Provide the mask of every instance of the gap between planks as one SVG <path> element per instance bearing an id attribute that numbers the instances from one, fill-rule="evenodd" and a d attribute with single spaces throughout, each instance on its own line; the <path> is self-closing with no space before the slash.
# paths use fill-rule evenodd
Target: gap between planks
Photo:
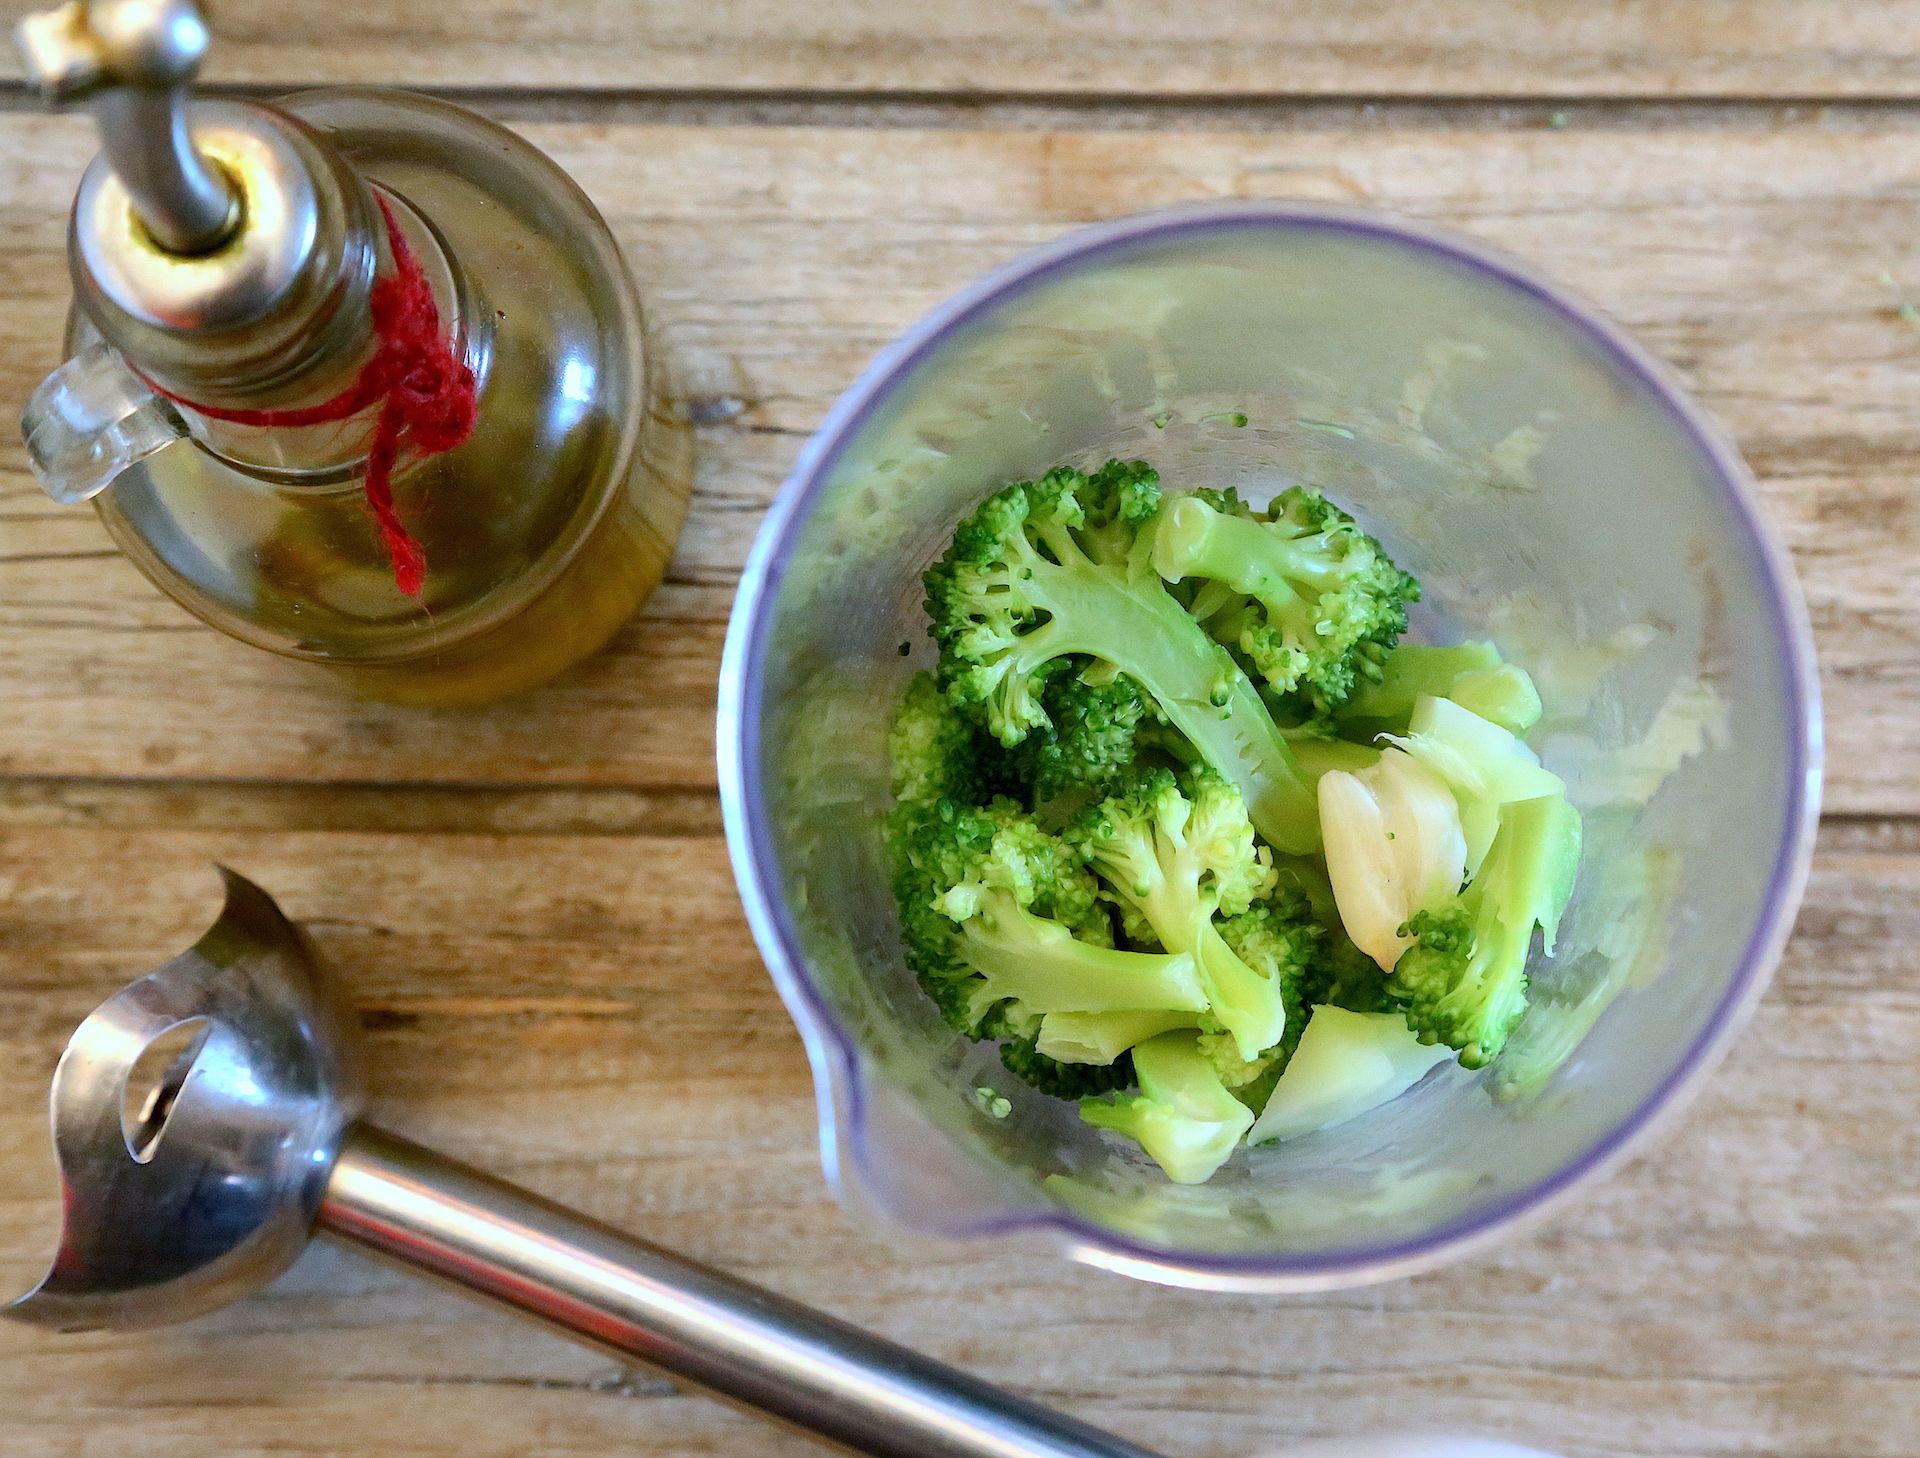
<path id="1" fill-rule="evenodd" d="M 724 833 L 717 792 L 683 786 L 371 782 L 304 782 L 27 776 L 0 778 L 0 831 L 40 829 L 98 829 L 104 831 L 402 832 L 440 835 L 708 838 Z M 1835 813 L 1823 817 L 1819 834 L 1822 851 L 1920 855 L 1920 814 Z"/>
<path id="2" fill-rule="evenodd" d="M 563 123 L 711 127 L 887 129 L 1245 131 L 1325 130 L 1331 125 L 1354 131 L 1571 129 L 1646 132 L 1675 126 L 1732 133 L 1772 131 L 1796 124 L 1839 132 L 1906 121 L 1920 129 L 1920 98 L 1897 96 L 1700 97 L 1672 99 L 1626 96 L 1411 96 L 1380 94 L 1240 95 L 1039 92 L 782 89 L 759 91 L 646 88 L 626 90 L 423 86 L 406 88 L 473 109 L 505 123 Z M 19 82 L 0 81 L 0 114 L 39 113 L 49 109 L 37 92 Z M 287 86 L 213 85 L 199 88 L 208 97 L 271 100 L 301 89 Z"/>

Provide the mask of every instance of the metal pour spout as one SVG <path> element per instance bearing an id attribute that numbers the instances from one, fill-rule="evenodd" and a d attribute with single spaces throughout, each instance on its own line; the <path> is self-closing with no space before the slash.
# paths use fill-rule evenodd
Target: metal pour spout
<path id="1" fill-rule="evenodd" d="M 29 74 L 50 101 L 90 101 L 109 163 L 131 197 L 139 220 L 163 251 L 180 255 L 204 254 L 226 241 L 240 221 L 240 197 L 230 178 L 198 148 L 187 122 L 188 88 L 206 55 L 210 38 L 205 18 L 195 0 L 70 0 L 64 6 L 23 18 L 15 34 Z"/>

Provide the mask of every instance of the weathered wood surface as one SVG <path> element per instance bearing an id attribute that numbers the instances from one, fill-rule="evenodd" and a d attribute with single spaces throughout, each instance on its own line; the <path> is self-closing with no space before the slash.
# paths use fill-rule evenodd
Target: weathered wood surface
<path id="1" fill-rule="evenodd" d="M 217 900 L 206 862 L 218 857 L 276 888 L 360 998 L 372 1043 L 378 1112 L 399 1127 L 629 1227 L 861 1321 L 1185 1458 L 1240 1458 L 1299 1435 L 1421 1423 L 1499 1431 L 1584 1458 L 1737 1454 L 1787 1458 L 1907 1458 L 1920 1425 L 1920 1266 L 1912 1260 L 1920 1187 L 1920 1137 L 1908 1115 L 1920 1098 L 1920 835 L 1911 824 L 1836 824 L 1825 833 L 1800 934 L 1774 989 L 1728 1064 L 1666 1139 L 1532 1234 L 1457 1268 L 1375 1290 L 1285 1302 L 1158 1291 L 1020 1253 L 897 1255 L 848 1226 L 817 1178 L 805 1062 L 734 908 L 723 845 L 710 818 L 673 805 L 582 801 L 568 792 L 415 792 L 411 803 L 357 806 L 325 790 L 115 787 L 0 795 L 0 881 L 8 906 L 0 969 L 0 1276 L 21 1275 L 51 1212 L 23 1173 L 43 1160 L 39 1087 L 71 1021 L 130 970 L 162 958 L 195 933 Z M 320 1251 L 268 1296 L 166 1337 L 50 1339 L 0 1327 L 0 1453 L 15 1458 L 135 1452 L 146 1458 L 376 1452 L 413 1458 L 808 1453 L 809 1447 L 345 1255 Z"/>
<path id="2" fill-rule="evenodd" d="M 967 0 L 942 6 L 885 0 L 825 0 L 807 5 L 734 0 L 582 0 L 544 7 L 511 0 L 457 0 L 429 5 L 403 0 L 277 0 L 274 4 L 217 6 L 221 41 L 212 74 L 224 79 L 279 85 L 386 80 L 462 88 L 1048 94 L 1358 95 L 1911 96 L 1920 90 L 1920 7 L 1911 0 L 1443 0 L 1419 6 L 1376 0 L 1211 0 L 1199 7 L 1166 0 Z"/>
<path id="3" fill-rule="evenodd" d="M 1306 109 L 1265 130 L 1141 129 L 1133 112 L 1107 127 L 729 126 L 644 122 L 527 124 L 597 197 L 629 250 L 702 419 L 697 496 L 670 585 L 607 654 L 553 688 L 483 714 L 428 715 L 351 705 L 305 671 L 218 639 L 160 598 L 111 548 L 87 512 L 52 508 L 27 481 L 17 449 L 0 454 L 0 769 L 31 775 L 711 786 L 711 695 L 732 585 L 758 519 L 805 434 L 872 353 L 934 301 L 985 269 L 1078 222 L 1159 202 L 1232 194 L 1368 201 L 1465 227 L 1536 260 L 1611 309 L 1675 364 L 1734 432 L 1762 480 L 1767 507 L 1796 553 L 1820 637 L 1830 718 L 1830 807 L 1863 813 L 1920 812 L 1920 606 L 1910 580 L 1920 541 L 1913 401 L 1920 396 L 1920 332 L 1898 309 L 1920 282 L 1911 229 L 1920 194 L 1920 127 L 1907 113 L 1873 110 L 1784 124 L 1763 113 L 1670 113 L 1644 133 L 1607 118 L 1556 132 L 1471 112 L 1449 127 L 1430 114 L 1352 124 Z M 81 122 L 0 116 L 1 224 L 0 398 L 21 399 L 48 363 L 65 299 L 58 200 L 90 144 Z M 202 732 L 178 692 L 219 707 L 219 732 Z"/>
<path id="4" fill-rule="evenodd" d="M 97 998 L 191 939 L 214 908 L 213 858 L 262 879 L 305 921 L 365 1009 L 381 1116 L 406 1132 L 1186 1458 L 1240 1458 L 1300 1436 L 1413 1425 L 1494 1432 L 1586 1458 L 1909 1458 L 1920 1451 L 1920 829 L 1920 617 L 1911 590 L 1920 538 L 1920 331 L 1899 310 L 1919 297 L 1920 110 L 1822 101 L 1920 93 L 1917 0 L 1640 0 L 1433 4 L 979 0 L 952 6 L 463 1 L 339 5 L 225 6 L 217 76 L 239 85 L 406 79 L 475 92 L 578 173 L 626 244 L 703 425 L 697 499 L 670 584 L 606 655 L 545 692 L 478 715 L 414 715 L 369 708 L 191 623 L 114 556 L 88 513 L 54 509 L 30 489 L 18 448 L 0 445 L 0 1289 L 27 1279 L 48 1229 L 42 1090 L 65 1034 Z M 1803 576 L 1820 639 L 1829 712 L 1830 810 L 1805 914 L 1778 981 L 1727 1066 L 1660 1143 L 1527 1236 L 1458 1268 L 1376 1290 L 1281 1302 L 1159 1291 L 1008 1250 L 899 1253 L 847 1224 L 818 1180 L 805 1061 L 739 918 L 712 792 L 711 708 L 723 621 L 750 535 L 806 431 L 884 340 L 969 277 L 1074 224 L 1163 201 L 1233 194 L 1358 200 L 1462 226 L 1528 256 L 1606 305 L 1672 361 L 1740 439 Z M 807 1445 L 342 1254 L 319 1251 L 269 1295 L 175 1334 L 54 1340 L 0 1326 L 0 1458 L 394 1455 L 398 1458 L 791 1455 Z M 0 400 L 17 405 L 52 359 L 64 298 L 60 210 L 90 145 L 84 123 L 0 110 Z M 1631 97 L 1800 98 L 1794 106 L 1581 103 Z M 1244 104 L 1293 93 L 1413 100 Z M 1419 100 L 1437 96 L 1539 99 L 1521 106 Z"/>

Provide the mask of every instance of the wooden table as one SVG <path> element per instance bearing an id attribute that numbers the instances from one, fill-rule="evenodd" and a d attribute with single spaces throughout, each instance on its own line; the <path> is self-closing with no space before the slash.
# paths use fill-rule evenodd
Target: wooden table
<path id="1" fill-rule="evenodd" d="M 262 880 L 308 925 L 364 1007 L 384 1120 L 544 1191 L 1182 1456 L 1227 1458 L 1300 1436 L 1413 1424 L 1495 1431 L 1578 1455 L 1913 1455 L 1920 1442 L 1920 619 L 1913 560 L 1920 543 L 1920 331 L 1900 307 L 1920 295 L 1920 0 L 1432 0 L 1420 7 L 1361 0 L 965 0 L 940 7 L 879 0 L 282 1 L 223 13 L 217 79 L 238 87 L 410 81 L 468 99 L 556 154 L 610 215 L 683 371 L 701 429 L 697 495 L 671 582 L 606 655 L 539 695 L 484 713 L 431 715 L 360 706 L 189 621 L 113 552 L 90 514 L 39 497 L 15 443 L 0 448 L 0 1275 L 26 1279 L 49 1230 L 41 1089 L 66 1032 L 97 998 L 188 941 L 214 909 L 213 858 Z M 802 439 L 868 356 L 925 308 L 983 270 L 1076 224 L 1156 203 L 1229 194 L 1356 201 L 1458 225 L 1525 254 L 1606 305 L 1677 366 L 1740 439 L 1803 576 L 1820 640 L 1829 715 L 1829 810 L 1799 931 L 1755 1025 L 1668 1138 L 1530 1236 L 1448 1271 L 1378 1289 L 1290 1301 L 1172 1293 L 1002 1250 L 897 1253 L 848 1226 L 818 1178 L 807 1068 L 739 916 L 716 809 L 710 723 L 723 620 L 751 533 Z M 803 1455 L 808 1445 L 347 1256 L 318 1250 L 265 1297 L 166 1335 L 62 1339 L 0 1329 L 0 1454 L 29 1458 L 291 1455 Z M 0 393 L 12 411 L 53 361 L 65 299 L 63 208 L 93 142 L 82 119 L 43 117 L 15 82 L 0 113 Z"/>

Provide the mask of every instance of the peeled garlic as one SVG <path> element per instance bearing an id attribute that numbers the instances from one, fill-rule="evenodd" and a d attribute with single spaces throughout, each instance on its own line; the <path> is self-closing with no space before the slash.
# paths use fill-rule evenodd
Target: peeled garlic
<path id="1" fill-rule="evenodd" d="M 1416 913 L 1442 904 L 1460 891 L 1467 848 L 1457 801 L 1444 780 L 1401 748 L 1388 748 L 1377 764 L 1355 772 L 1333 771 L 1320 777 L 1318 803 L 1328 869 L 1340 918 L 1353 942 L 1390 971 L 1409 941 L 1398 930 Z"/>

